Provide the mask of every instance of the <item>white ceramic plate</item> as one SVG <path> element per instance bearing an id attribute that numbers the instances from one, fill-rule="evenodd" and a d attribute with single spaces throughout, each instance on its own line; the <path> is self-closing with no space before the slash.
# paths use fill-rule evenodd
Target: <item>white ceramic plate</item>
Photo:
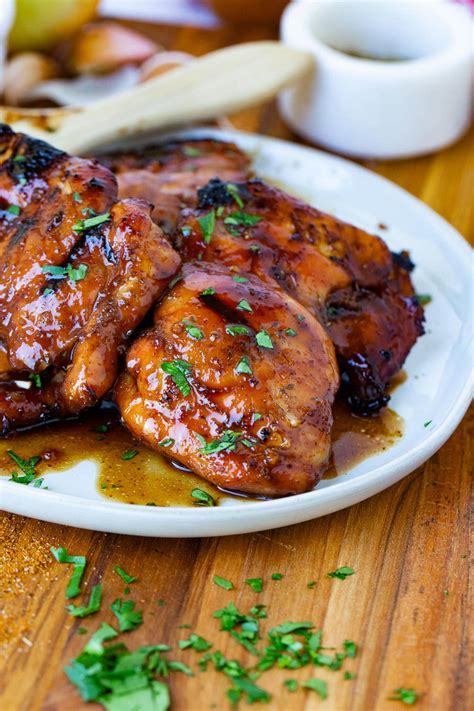
<path id="1" fill-rule="evenodd" d="M 255 156 L 255 171 L 261 176 L 280 183 L 318 208 L 332 213 L 369 231 L 380 233 L 379 222 L 389 226 L 382 236 L 393 250 L 408 248 L 417 266 L 414 281 L 418 292 L 431 294 L 433 299 L 426 309 L 426 335 L 417 342 L 404 366 L 409 379 L 394 392 L 392 407 L 405 419 L 405 434 L 391 449 L 367 459 L 344 475 L 323 481 L 311 492 L 279 500 L 245 503 L 233 498 L 217 508 L 159 508 L 116 503 L 101 497 L 95 488 L 96 464 L 87 460 L 68 472 L 45 475 L 48 491 L 1 480 L 0 485 L 0 507 L 4 510 L 53 522 L 115 533 L 171 537 L 213 536 L 242 533 L 279 527 L 319 517 L 352 505 L 377 493 L 399 480 L 424 462 L 443 445 L 459 423 L 472 398 L 472 250 L 455 230 L 423 204 L 390 182 L 352 163 L 325 153 L 278 140 L 249 134 L 202 129 L 179 134 L 189 136 L 210 135 L 234 141 Z"/>

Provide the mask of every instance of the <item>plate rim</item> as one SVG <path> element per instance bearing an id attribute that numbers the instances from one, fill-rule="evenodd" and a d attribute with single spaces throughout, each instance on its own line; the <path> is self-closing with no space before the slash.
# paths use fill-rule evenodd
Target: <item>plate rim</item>
<path id="1" fill-rule="evenodd" d="M 284 498 L 255 502 L 236 503 L 231 506 L 209 507 L 148 507 L 144 505 L 92 499 L 53 491 L 27 487 L 18 492 L 18 485 L 0 477 L 0 506 L 2 510 L 52 522 L 108 532 L 163 537 L 216 536 L 263 530 L 305 521 L 337 511 L 369 498 L 399 481 L 430 458 L 450 437 L 461 421 L 473 397 L 474 374 L 467 372 L 457 398 L 452 403 L 443 421 L 412 449 L 387 462 L 350 479 L 341 476 L 331 486 Z M 464 265 L 473 259 L 473 251 L 469 244 L 456 229 L 427 205 L 392 181 L 352 161 L 315 148 L 260 134 L 202 126 L 154 135 L 153 140 L 157 142 L 174 138 L 212 136 L 244 144 L 250 142 L 288 146 L 297 153 L 316 155 L 325 160 L 384 184 L 385 188 L 399 193 L 401 199 L 406 200 L 439 230 L 449 233 L 449 252 L 455 254 Z M 245 516 L 251 520 L 243 523 L 239 518 L 243 513 L 248 514 L 257 506 L 259 521 L 251 522 L 252 516 Z M 289 520 L 272 521 L 273 515 L 286 513 Z M 151 142 L 149 138 L 134 142 L 134 147 Z M 38 496 L 46 496 L 44 503 L 51 511 L 45 511 Z M 151 521 L 155 523 L 155 530 L 147 530 L 145 525 Z M 171 521 L 176 525 L 168 531 L 157 530 L 164 526 L 169 527 Z M 109 518 L 123 513 L 118 524 Z M 340 505 L 342 488 L 344 502 Z M 210 532 L 213 527 L 224 529 Z M 311 512 L 317 505 L 318 513 Z M 84 516 L 89 522 L 79 521 Z M 146 529 L 140 531 L 140 523 Z M 469 266 L 464 272 L 469 275 Z M 469 327 L 469 321 L 462 329 Z M 176 532 L 182 526 L 184 530 Z"/>

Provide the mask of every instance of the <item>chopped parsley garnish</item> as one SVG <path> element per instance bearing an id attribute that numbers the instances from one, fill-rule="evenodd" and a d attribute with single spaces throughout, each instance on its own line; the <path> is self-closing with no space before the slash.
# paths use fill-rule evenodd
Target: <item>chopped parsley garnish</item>
<path id="1" fill-rule="evenodd" d="M 217 575 L 214 575 L 213 580 L 214 583 L 220 587 L 228 591 L 234 589 L 234 586 L 232 582 L 228 580 Z"/>
<path id="2" fill-rule="evenodd" d="M 253 226 L 262 220 L 261 216 L 254 215 L 241 210 L 233 212 L 224 219 L 224 224 L 228 225 L 237 226 Z"/>
<path id="3" fill-rule="evenodd" d="M 104 434 L 105 433 L 107 433 L 109 429 L 109 425 L 105 423 L 102 423 L 91 429 L 91 431 Z"/>
<path id="4" fill-rule="evenodd" d="M 312 580 L 313 581 L 309 581 L 306 586 L 309 589 L 314 589 L 316 586 L 316 581 Z"/>
<path id="5" fill-rule="evenodd" d="M 344 680 L 351 680 L 356 678 L 356 676 L 354 673 L 350 673 L 352 672 L 346 670 L 345 672 L 344 670 L 344 674 L 343 676 Z"/>
<path id="6" fill-rule="evenodd" d="M 82 618 L 99 611 L 100 609 L 102 593 L 102 585 L 98 584 L 93 587 L 91 593 L 88 605 L 76 607 L 73 603 L 65 607 L 73 617 L 78 617 Z"/>
<path id="7" fill-rule="evenodd" d="M 297 680 L 293 679 L 288 679 L 283 682 L 284 686 L 291 692 L 295 692 L 298 688 L 299 685 Z"/>
<path id="8" fill-rule="evenodd" d="M 226 326 L 225 329 L 226 333 L 233 336 L 242 335 L 249 335 L 250 331 L 248 327 L 246 326 L 233 325 L 229 326 Z"/>
<path id="9" fill-rule="evenodd" d="M 244 206 L 244 203 L 239 193 L 238 189 L 236 185 L 232 183 L 228 183 L 226 187 L 227 187 L 227 191 L 232 197 L 240 209 Z"/>
<path id="10" fill-rule="evenodd" d="M 248 357 L 247 356 L 243 356 L 240 360 L 235 369 L 237 373 L 246 374 L 252 374 L 252 370 L 250 365 L 250 361 Z"/>
<path id="11" fill-rule="evenodd" d="M 68 276 L 69 279 L 74 282 L 83 280 L 86 275 L 88 270 L 88 266 L 84 264 L 80 264 L 76 269 L 70 263 L 65 267 L 58 266 L 52 265 L 46 265 L 42 267 L 42 272 L 54 276 L 58 276 L 63 277 Z"/>
<path id="12" fill-rule="evenodd" d="M 19 216 L 21 212 L 21 208 L 19 206 L 12 204 L 7 208 L 7 212 L 13 215 L 18 216 Z"/>
<path id="13" fill-rule="evenodd" d="M 285 334 L 291 337 L 293 337 L 297 336 L 297 332 L 293 329 L 292 328 L 288 328 L 285 330 Z"/>
<path id="14" fill-rule="evenodd" d="M 412 705 L 416 703 L 420 696 L 418 692 L 411 688 L 407 688 L 399 687 L 393 691 L 394 695 L 389 697 L 388 696 L 388 700 L 400 701 L 407 705 Z"/>
<path id="15" fill-rule="evenodd" d="M 142 624 L 143 618 L 141 611 L 135 611 L 135 602 L 131 600 L 124 601 L 117 599 L 112 603 L 110 608 L 118 620 L 120 632 L 130 631 Z"/>
<path id="16" fill-rule="evenodd" d="M 253 243 L 248 246 L 248 248 L 249 250 L 256 253 L 260 251 L 260 246 L 257 244 Z"/>
<path id="17" fill-rule="evenodd" d="M 302 683 L 302 687 L 308 689 L 315 691 L 320 697 L 324 701 L 327 697 L 327 685 L 325 681 L 317 678 L 314 678 Z"/>
<path id="18" fill-rule="evenodd" d="M 261 419 L 262 419 L 263 415 L 260 413 L 256 412 L 252 414 L 252 424 Z"/>
<path id="19" fill-rule="evenodd" d="M 344 580 L 349 576 L 354 574 L 356 572 L 350 567 L 346 566 L 342 566 L 334 571 L 327 574 L 328 577 L 335 578 L 342 580 Z"/>
<path id="20" fill-rule="evenodd" d="M 187 157 L 198 157 L 202 155 L 203 154 L 202 150 L 198 148 L 193 146 L 186 145 L 182 147 L 182 153 Z"/>
<path id="21" fill-rule="evenodd" d="M 430 421 L 426 421 L 423 426 L 425 427 L 423 428 L 427 428 L 432 422 L 432 420 L 428 420 Z"/>
<path id="22" fill-rule="evenodd" d="M 174 383 L 178 388 L 183 396 L 189 395 L 191 388 L 188 379 L 188 377 L 192 369 L 191 364 L 180 359 L 176 359 L 173 361 L 165 361 L 161 363 L 161 368 L 166 374 L 170 375 Z"/>
<path id="23" fill-rule="evenodd" d="M 168 437 L 163 439 L 159 442 L 158 441 L 158 445 L 162 447 L 167 448 L 173 445 L 175 441 L 173 438 Z"/>
<path id="24" fill-rule="evenodd" d="M 271 575 L 271 579 L 275 581 L 278 581 L 282 579 L 283 578 L 283 574 L 279 573 L 274 573 Z"/>
<path id="25" fill-rule="evenodd" d="M 82 201 L 81 195 L 77 192 L 74 192 L 73 195 L 73 200 L 77 203 L 81 203 Z"/>
<path id="26" fill-rule="evenodd" d="M 74 224 L 72 228 L 74 232 L 79 233 L 86 231 L 86 230 L 104 223 L 110 220 L 110 213 L 108 212 L 103 214 L 94 216 L 83 220 L 79 220 Z M 90 208 L 85 208 L 84 214 L 92 209 Z"/>
<path id="27" fill-rule="evenodd" d="M 246 311 L 251 313 L 254 311 L 253 310 L 248 301 L 244 299 L 242 299 L 237 305 L 237 309 L 240 310 Z"/>
<path id="28" fill-rule="evenodd" d="M 210 296 L 215 294 L 216 293 L 214 288 L 213 287 L 209 287 L 200 293 L 200 296 Z"/>
<path id="29" fill-rule="evenodd" d="M 138 455 L 139 451 L 137 450 L 131 449 L 126 451 L 121 455 L 121 459 L 127 461 L 132 459 Z"/>
<path id="30" fill-rule="evenodd" d="M 264 330 L 262 330 L 256 334 L 255 338 L 258 345 L 265 348 L 269 349 L 273 349 L 273 344 L 270 335 Z"/>
<path id="31" fill-rule="evenodd" d="M 41 456 L 34 456 L 28 459 L 24 459 L 13 451 L 11 450 L 7 450 L 7 454 L 17 465 L 23 473 L 23 476 L 13 472 L 9 480 L 21 484 L 28 485 L 35 479 L 36 473 L 35 469 L 37 465 L 41 460 Z"/>
<path id="32" fill-rule="evenodd" d="M 432 297 L 430 294 L 420 293 L 421 294 L 416 294 L 416 298 L 419 304 L 419 305 L 424 306 L 428 304 L 432 301 Z"/>
<path id="33" fill-rule="evenodd" d="M 180 640 L 178 644 L 180 649 L 184 649 L 191 648 L 198 652 L 204 652 L 212 647 L 212 643 L 209 642 L 202 637 L 194 633 L 191 633 L 188 639 L 184 639 Z"/>
<path id="34" fill-rule="evenodd" d="M 22 162 L 26 160 L 26 157 L 23 155 L 17 155 L 13 158 L 13 162 Z"/>
<path id="35" fill-rule="evenodd" d="M 347 657 L 352 658 L 356 657 L 358 649 L 357 645 L 352 641 L 350 640 L 345 640 L 343 644 L 344 649 L 346 653 Z"/>
<path id="36" fill-rule="evenodd" d="M 198 218 L 197 222 L 198 222 L 205 243 L 209 244 L 212 238 L 214 232 L 215 226 L 216 215 L 214 210 L 212 210 L 202 217 Z"/>
<path id="37" fill-rule="evenodd" d="M 197 340 L 203 340 L 204 336 L 203 332 L 194 324 L 190 320 L 185 319 L 181 321 L 185 328 L 186 332 L 193 338 Z"/>
<path id="38" fill-rule="evenodd" d="M 253 591 L 258 593 L 262 592 L 263 588 L 263 579 L 261 578 L 250 578 L 245 580 L 245 583 L 251 587 Z"/>
<path id="39" fill-rule="evenodd" d="M 136 581 L 137 577 L 132 576 L 126 573 L 122 568 L 117 565 L 117 566 L 114 567 L 114 572 L 116 572 L 119 576 L 126 584 L 130 584 Z"/>
<path id="40" fill-rule="evenodd" d="M 242 437 L 243 433 L 230 430 L 226 430 L 218 439 L 205 443 L 199 451 L 205 455 L 210 455 L 225 451 L 236 451 L 239 439 Z"/>
<path id="41" fill-rule="evenodd" d="M 235 275 L 231 278 L 237 283 L 244 283 L 249 281 L 248 278 L 236 275 Z"/>
<path id="42" fill-rule="evenodd" d="M 66 598 L 70 599 L 76 597 L 80 592 L 80 587 L 86 564 L 86 556 L 68 555 L 66 548 L 61 547 L 57 548 L 51 547 L 50 550 L 57 561 L 62 564 L 73 564 L 73 571 L 65 593 Z"/>
<path id="43" fill-rule="evenodd" d="M 29 373 L 28 378 L 31 382 L 32 381 L 36 388 L 41 389 L 42 385 L 41 375 L 36 373 Z"/>
<path id="44" fill-rule="evenodd" d="M 199 506 L 204 506 L 211 507 L 216 505 L 214 498 L 209 494 L 205 491 L 199 488 L 194 488 L 191 493 L 191 495 L 194 499 L 193 504 Z"/>

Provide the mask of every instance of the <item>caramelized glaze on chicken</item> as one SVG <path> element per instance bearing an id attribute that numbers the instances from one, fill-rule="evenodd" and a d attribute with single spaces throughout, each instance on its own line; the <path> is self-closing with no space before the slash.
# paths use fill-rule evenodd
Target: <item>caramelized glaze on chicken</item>
<path id="1" fill-rule="evenodd" d="M 159 146 L 152 146 L 137 152 L 114 154 L 99 157 L 101 161 L 117 175 L 119 189 L 119 197 L 135 197 L 147 200 L 154 205 L 152 219 L 168 234 L 172 231 L 179 217 L 180 211 L 183 207 L 196 204 L 196 190 L 207 183 L 212 178 L 218 176 L 225 181 L 242 181 L 248 179 L 250 162 L 249 157 L 234 144 L 211 139 L 195 139 L 197 140 L 176 141 Z"/>
<path id="2" fill-rule="evenodd" d="M 0 414 L 4 428 L 31 423 L 46 415 L 75 413 L 97 402 L 113 385 L 119 368 L 119 357 L 128 339 L 178 268 L 180 261 L 150 217 L 150 207 L 143 202 L 131 200 L 116 202 L 117 187 L 114 176 L 99 162 L 70 157 L 45 144 L 2 127 L 0 131 L 0 335 L 1 342 L 0 371 L 4 383 L 0 393 Z M 29 379 L 30 389 L 18 389 L 12 381 Z"/>
<path id="3" fill-rule="evenodd" d="M 353 409 L 362 414 L 374 413 L 387 403 L 386 387 L 389 380 L 401 367 L 416 339 L 422 332 L 423 312 L 416 299 L 409 274 L 411 264 L 406 254 L 393 255 L 381 239 L 309 206 L 301 201 L 258 180 L 235 184 L 214 180 L 199 191 L 198 208 L 184 210 L 174 236 L 174 244 L 185 261 L 196 259 L 219 263 L 255 274 L 268 283 L 276 284 L 314 313 L 326 327 L 335 345 L 341 372 L 343 391 Z"/>
<path id="4" fill-rule="evenodd" d="M 326 332 L 314 316 L 274 285 L 270 287 L 254 276 L 245 276 L 222 267 L 203 263 L 185 265 L 181 279 L 156 308 L 153 327 L 134 342 L 127 354 L 126 372 L 120 377 L 116 389 L 116 399 L 125 423 L 137 438 L 182 463 L 204 478 L 223 488 L 266 496 L 278 496 L 310 490 L 323 474 L 329 457 L 333 402 L 339 379 L 333 346 Z"/>

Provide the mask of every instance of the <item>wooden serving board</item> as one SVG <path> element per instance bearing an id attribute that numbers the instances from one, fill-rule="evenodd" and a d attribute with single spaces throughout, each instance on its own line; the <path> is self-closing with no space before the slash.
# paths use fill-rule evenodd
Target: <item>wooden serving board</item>
<path id="1" fill-rule="evenodd" d="M 236 643 L 220 632 L 212 612 L 232 600 L 245 609 L 258 602 L 268 605 L 269 625 L 288 620 L 312 620 L 324 630 L 325 643 L 330 647 L 350 638 L 360 645 L 360 654 L 349 666 L 358 676 L 349 682 L 330 671 L 316 669 L 313 674 L 328 681 L 328 699 L 322 703 L 314 693 L 299 691 L 291 695 L 281 684 L 286 677 L 308 679 L 312 670 L 306 669 L 290 674 L 278 671 L 267 674 L 261 684 L 273 693 L 270 711 L 308 711 L 322 707 L 327 711 L 394 711 L 403 705 L 386 699 L 396 687 L 412 687 L 423 694 L 415 707 L 421 711 L 466 711 L 474 707 L 472 676 L 472 601 L 469 575 L 473 408 L 439 453 L 399 484 L 363 503 L 315 521 L 280 530 L 219 539 L 156 540 L 95 533 L 53 525 L 6 514 L 0 518 L 0 706 L 7 711 L 78 711 L 87 710 L 61 668 L 82 649 L 85 637 L 75 634 L 79 625 L 94 631 L 102 619 L 112 620 L 108 605 L 123 592 L 123 582 L 112 572 L 115 564 L 140 577 L 132 592 L 146 622 L 126 639 L 130 647 L 160 642 L 177 646 L 177 639 L 186 635 L 177 627 L 185 622 L 230 657 L 242 657 Z M 474 135 L 473 131 L 455 146 L 434 155 L 414 160 L 367 165 L 425 201 L 474 243 L 473 199 L 474 189 Z M 49 551 L 51 544 L 88 557 L 87 588 L 102 580 L 104 584 L 103 613 L 75 622 L 64 609 L 69 567 L 57 565 Z M 272 31 L 263 29 L 203 31 L 187 29 L 141 27 L 167 47 L 199 54 L 236 42 L 272 38 Z M 189 678 L 175 674 L 170 681 L 174 711 L 199 711 L 229 708 L 224 695 L 229 683 L 223 676 L 211 671 Z M 233 116 L 234 127 L 294 139 L 277 118 L 275 106 L 271 104 Z M 345 564 L 357 571 L 344 581 L 330 579 L 325 574 Z M 232 579 L 238 590 L 228 593 L 212 583 L 214 573 Z M 256 594 L 242 581 L 259 576 L 265 579 L 264 593 Z M 175 656 L 195 665 L 195 656 L 182 652 Z M 285 574 L 280 582 L 268 581 L 273 571 Z M 308 581 L 317 581 L 311 590 Z"/>

